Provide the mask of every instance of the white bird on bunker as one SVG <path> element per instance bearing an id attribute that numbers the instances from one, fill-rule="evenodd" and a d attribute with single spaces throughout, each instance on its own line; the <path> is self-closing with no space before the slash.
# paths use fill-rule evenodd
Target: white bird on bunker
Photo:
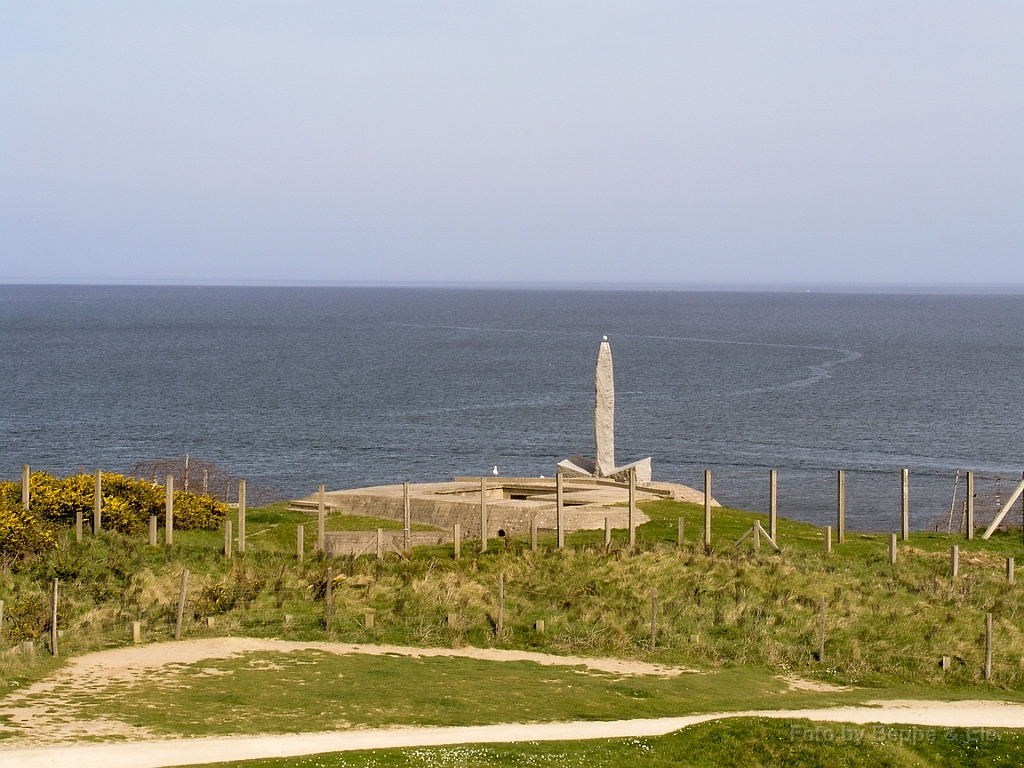
<path id="1" fill-rule="evenodd" d="M 499 475 L 498 469 L 496 465 L 495 465 L 492 470 L 492 475 L 496 477 Z"/>

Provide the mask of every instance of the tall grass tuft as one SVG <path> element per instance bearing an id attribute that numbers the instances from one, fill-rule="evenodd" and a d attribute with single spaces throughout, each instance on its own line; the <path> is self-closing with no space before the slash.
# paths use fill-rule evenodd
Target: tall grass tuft
<path id="1" fill-rule="evenodd" d="M 984 615 L 993 613 L 996 638 L 992 686 L 1018 690 L 1024 685 L 1024 584 L 1005 584 L 1003 559 L 1021 549 L 1016 539 L 1002 533 L 987 542 L 940 534 L 913 534 L 894 567 L 887 564 L 887 536 L 849 533 L 845 544 L 824 555 L 819 528 L 780 519 L 782 553 L 733 544 L 758 516 L 737 510 L 716 509 L 713 548 L 698 542 L 704 514 L 698 506 L 659 500 L 644 507 L 652 521 L 638 529 L 638 549 L 625 551 L 625 531 L 617 531 L 611 549 L 593 531 L 570 535 L 566 550 L 555 549 L 553 537 L 542 538 L 541 552 L 530 552 L 528 540 L 515 540 L 480 555 L 468 541 L 455 562 L 448 547 L 424 547 L 406 556 L 339 558 L 332 563 L 334 612 L 329 626 L 324 621 L 328 561 L 310 552 L 302 564 L 294 556 L 295 526 L 309 519 L 278 506 L 255 511 L 250 521 L 248 552 L 225 559 L 218 531 L 181 531 L 173 548 L 147 546 L 144 537 L 108 532 L 78 542 L 65 530 L 53 551 L 0 571 L 0 598 L 7 604 L 4 636 L 0 641 L 0 692 L 45 663 L 39 653 L 34 663 L 4 652 L 22 639 L 43 637 L 39 607 L 53 578 L 61 578 L 63 651 L 74 653 L 129 643 L 131 621 L 142 621 L 146 641 L 172 637 L 181 569 L 191 572 L 185 636 L 232 634 L 437 646 L 471 645 L 640 658 L 701 669 L 748 665 L 857 685 L 926 684 L 953 687 L 980 684 L 984 657 Z M 817 660 L 818 604 L 823 596 L 826 604 L 826 663 Z M 658 643 L 650 649 L 650 598 L 655 587 L 659 597 Z M 497 574 L 505 578 L 504 632 L 497 636 Z M 961 546 L 961 576 L 952 580 L 947 569 L 950 542 Z M 691 539 L 680 548 L 675 543 L 677 517 L 683 516 Z M 939 668 L 942 656 L 954 658 L 951 670 Z M 349 527 L 355 523 L 334 518 L 331 527 Z M 544 634 L 533 629 L 543 619 Z"/>

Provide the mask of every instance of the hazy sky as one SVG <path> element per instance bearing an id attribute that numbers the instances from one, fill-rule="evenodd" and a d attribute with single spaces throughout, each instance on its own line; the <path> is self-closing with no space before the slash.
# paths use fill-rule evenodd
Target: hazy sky
<path id="1" fill-rule="evenodd" d="M 336 1 L 66 2 L 0 0 L 0 281 L 155 281 L 613 283 L 712 285 L 1024 285 L 1024 2 L 973 0 L 613 2 Z"/>

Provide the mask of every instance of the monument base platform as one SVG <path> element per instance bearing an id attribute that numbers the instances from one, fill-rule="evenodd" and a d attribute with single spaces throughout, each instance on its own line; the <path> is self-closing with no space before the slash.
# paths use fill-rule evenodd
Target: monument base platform
<path id="1" fill-rule="evenodd" d="M 409 486 L 410 515 L 413 523 L 433 526 L 447 532 L 458 521 L 465 539 L 480 538 L 480 509 L 481 479 L 486 481 L 488 537 L 529 535 L 531 520 L 536 519 L 540 530 L 554 530 L 556 526 L 556 480 L 552 478 L 456 478 L 451 482 L 415 484 Z M 628 523 L 628 483 L 608 478 L 568 478 L 563 474 L 563 519 L 566 532 L 603 529 L 606 517 L 614 529 L 626 529 Z M 348 514 L 404 521 L 404 489 L 401 484 L 327 492 L 324 501 L 328 509 Z M 636 488 L 636 502 L 668 498 L 702 504 L 704 494 L 686 486 L 669 483 L 648 483 Z M 290 502 L 289 509 L 317 515 L 318 495 L 313 495 Z M 633 519 L 636 526 L 648 522 L 648 516 L 638 509 Z"/>
<path id="2" fill-rule="evenodd" d="M 652 479 L 652 461 L 650 457 L 616 468 L 606 475 L 598 475 L 596 462 L 581 456 L 576 455 L 562 461 L 557 464 L 558 469 L 562 471 L 563 477 L 586 478 L 606 478 L 625 483 L 629 483 L 629 476 L 632 471 L 636 471 L 636 479 L 638 483 L 649 483 Z"/>

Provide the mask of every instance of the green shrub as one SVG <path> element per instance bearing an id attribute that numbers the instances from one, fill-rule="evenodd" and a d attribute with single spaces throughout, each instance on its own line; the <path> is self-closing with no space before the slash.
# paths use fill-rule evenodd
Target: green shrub
<path id="1" fill-rule="evenodd" d="M 150 517 L 156 515 L 162 523 L 166 500 L 165 487 L 148 481 L 114 473 L 102 473 L 102 527 L 134 536 L 146 530 Z M 31 510 L 34 516 L 44 521 L 69 526 L 74 525 L 79 514 L 88 522 L 92 517 L 95 498 L 95 479 L 93 475 L 81 474 L 60 479 L 45 472 L 32 472 L 31 477 Z M 174 495 L 175 507 L 175 527 L 184 530 L 215 530 L 229 511 L 228 506 L 212 498 L 177 490 Z M 21 484 L 7 481 L 0 484 L 0 503 L 10 508 L 20 507 Z"/>
<path id="2" fill-rule="evenodd" d="M 21 484 L 10 481 L 0 482 L 0 564 L 9 565 L 51 550 L 55 547 L 57 529 L 74 526 L 79 514 L 87 525 L 92 518 L 95 499 L 95 477 L 86 473 L 59 479 L 46 472 L 32 472 L 30 479 L 30 511 L 21 507 Z M 166 499 L 164 486 L 114 473 L 102 473 L 102 528 L 137 537 L 145 531 L 153 514 L 162 522 Z M 174 524 L 180 530 L 216 530 L 230 510 L 228 506 L 210 497 L 179 491 L 174 494 Z"/>
<path id="3" fill-rule="evenodd" d="M 155 515 L 160 516 L 164 510 L 166 497 L 164 487 L 149 481 L 112 473 L 104 473 L 102 490 L 105 507 L 109 500 L 115 498 L 123 500 L 133 512 L 140 528 L 123 531 L 127 533 L 136 532 L 147 527 L 150 516 Z"/>
<path id="4" fill-rule="evenodd" d="M 118 531 L 129 535 L 142 533 L 148 525 L 148 515 L 144 516 L 144 512 L 133 505 L 131 501 L 121 496 L 114 496 L 104 493 L 104 498 L 102 512 L 102 525 L 105 529 Z"/>
<path id="5" fill-rule="evenodd" d="M 68 524 L 73 524 L 79 511 L 85 516 L 92 513 L 94 494 L 94 479 L 88 475 L 78 475 L 62 479 L 57 478 L 46 472 L 31 472 L 30 482 L 31 498 L 31 509 L 36 515 L 49 522 Z M 20 504 L 21 483 L 16 485 Z"/>
<path id="6" fill-rule="evenodd" d="M 230 508 L 225 504 L 207 496 L 203 496 L 181 491 L 174 491 L 174 526 L 183 530 L 215 530 L 219 528 L 222 521 L 228 513 Z"/>
<path id="7" fill-rule="evenodd" d="M 49 629 L 51 614 L 49 598 L 45 594 L 32 593 L 20 596 L 6 609 L 5 626 L 5 632 L 11 640 L 16 642 L 24 640 L 33 640 Z"/>
<path id="8" fill-rule="evenodd" d="M 0 482 L 0 507 L 11 507 L 21 504 L 21 484 L 11 481 L 5 480 Z"/>
<path id="9" fill-rule="evenodd" d="M 194 611 L 197 618 L 210 615 L 225 613 L 240 605 L 247 605 L 254 601 L 265 586 L 265 580 L 258 575 L 250 573 L 244 568 L 236 568 L 229 579 L 203 588 L 194 602 Z"/>
<path id="10" fill-rule="evenodd" d="M 5 566 L 55 548 L 56 538 L 53 529 L 32 512 L 22 509 L 19 498 L 18 505 L 10 505 L 0 501 L 0 562 Z"/>

